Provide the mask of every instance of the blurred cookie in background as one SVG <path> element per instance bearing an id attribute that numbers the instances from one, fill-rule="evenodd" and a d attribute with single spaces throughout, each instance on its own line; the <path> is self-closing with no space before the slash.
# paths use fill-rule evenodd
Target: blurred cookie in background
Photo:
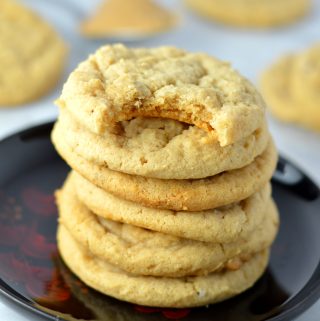
<path id="1" fill-rule="evenodd" d="M 0 106 L 5 107 L 22 104 L 35 100 L 44 95 L 56 85 L 62 73 L 65 63 L 67 50 L 64 43 L 52 28 L 36 14 L 13 0 L 0 0 L 0 66 L 1 70 L 0 81 Z"/>
<path id="2" fill-rule="evenodd" d="M 292 22 L 305 15 L 310 8 L 311 2 L 310 0 L 184 0 L 186 5 L 201 15 L 206 17 L 226 24 L 244 27 L 269 27 L 287 24 Z"/>
<path id="3" fill-rule="evenodd" d="M 151 0 L 103 0 L 99 7 L 94 15 L 82 23 L 81 28 L 82 34 L 88 37 L 97 38 L 109 37 L 116 38 L 129 39 L 127 40 L 150 36 L 155 34 L 167 31 L 176 25 L 177 21 L 175 15 Z"/>
<path id="4" fill-rule="evenodd" d="M 320 131 L 320 43 L 300 53 L 291 54 L 281 58 L 263 74 L 261 84 L 263 93 L 272 113 L 277 117 L 284 121 L 297 123 L 309 128 Z"/>

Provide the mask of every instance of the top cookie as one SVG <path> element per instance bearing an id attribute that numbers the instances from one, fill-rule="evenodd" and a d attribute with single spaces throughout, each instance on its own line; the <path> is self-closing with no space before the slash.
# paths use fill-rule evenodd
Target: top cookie
<path id="1" fill-rule="evenodd" d="M 28 102 L 41 96 L 47 92 L 56 84 L 62 73 L 65 61 L 66 52 L 66 48 L 63 42 L 50 26 L 31 11 L 12 0 L 0 0 L 0 66 L 1 70 L 0 81 L 0 106 L 16 105 Z"/>
<path id="2" fill-rule="evenodd" d="M 197 53 L 190 53 L 171 47 L 163 47 L 151 49 L 129 49 L 122 45 L 115 45 L 102 47 L 86 61 L 82 63 L 70 76 L 57 103 L 62 107 L 66 107 L 82 123 L 95 133 L 101 134 L 113 127 L 115 123 L 137 117 L 158 117 L 175 119 L 202 128 L 216 136 L 221 146 L 229 145 L 249 135 L 262 125 L 264 117 L 264 103 L 261 97 L 254 87 L 244 78 L 231 68 L 228 63 L 222 62 L 205 54 Z"/>

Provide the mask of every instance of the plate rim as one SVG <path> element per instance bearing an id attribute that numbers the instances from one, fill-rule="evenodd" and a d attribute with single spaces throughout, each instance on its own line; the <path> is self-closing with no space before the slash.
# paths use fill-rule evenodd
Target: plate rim
<path id="1" fill-rule="evenodd" d="M 296 295 L 283 303 L 283 306 L 281 306 L 268 316 L 264 321 L 282 321 L 286 320 L 290 321 L 309 309 L 314 303 L 320 299 L 320 256 L 319 258 L 318 264 L 308 281 Z M 13 303 L 35 314 L 48 320 L 63 321 L 67 321 L 60 316 L 52 314 L 41 309 L 33 302 L 21 295 L 24 299 L 20 298 L 16 293 L 20 294 L 10 286 L 0 277 L 0 294 Z M 23 129 L 7 136 L 0 140 L 0 145 L 9 140 L 19 137 L 28 135 L 32 132 L 48 130 L 52 129 L 55 122 L 53 121 L 49 121 Z M 303 171 L 290 160 L 289 163 L 301 172 L 317 186 L 318 186 L 312 178 Z M 282 311 L 284 305 L 285 308 L 288 304 L 287 310 Z M 6 305 L 5 306 L 10 308 L 10 306 Z"/>
<path id="2" fill-rule="evenodd" d="M 14 304 L 26 309 L 30 312 L 34 313 L 39 316 L 44 317 L 48 320 L 57 321 L 68 321 L 64 319 L 62 319 L 58 316 L 54 316 L 54 315 L 42 310 L 34 305 L 32 301 L 29 301 L 26 297 L 25 300 L 24 300 L 15 294 L 16 291 L 10 287 L 1 277 L 0 280 L 0 295 L 3 296 Z M 9 306 L 4 303 L 6 307 L 10 308 L 10 306 Z"/>

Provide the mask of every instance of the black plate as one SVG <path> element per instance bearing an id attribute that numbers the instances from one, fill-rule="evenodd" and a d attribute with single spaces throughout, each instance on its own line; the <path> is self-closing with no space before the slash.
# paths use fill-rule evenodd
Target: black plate
<path id="1" fill-rule="evenodd" d="M 269 269 L 253 288 L 238 296 L 225 302 L 207 307 L 194 309 L 166 309 L 148 308 L 125 303 L 100 294 L 88 288 L 69 271 L 60 259 L 56 247 L 55 237 L 57 222 L 57 215 L 53 193 L 62 183 L 69 169 L 54 151 L 49 138 L 52 124 L 47 124 L 23 132 L 6 139 L 0 143 L 0 290 L 7 302 L 12 302 L 15 309 L 23 307 L 23 313 L 35 312 L 39 318 L 50 320 L 153 320 L 182 319 L 186 321 L 230 321 L 291 320 L 305 310 L 320 297 L 320 232 L 320 210 L 319 189 L 295 167 L 283 160 L 279 162 L 277 174 L 273 182 L 274 196 L 281 212 L 281 226 L 279 235 L 273 247 Z"/>

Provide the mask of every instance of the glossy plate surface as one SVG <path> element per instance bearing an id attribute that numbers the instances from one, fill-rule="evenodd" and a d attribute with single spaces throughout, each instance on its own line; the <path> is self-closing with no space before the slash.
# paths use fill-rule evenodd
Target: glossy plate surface
<path id="1" fill-rule="evenodd" d="M 100 294 L 88 288 L 69 271 L 60 259 L 57 251 L 55 237 L 57 222 L 57 212 L 54 201 L 54 191 L 61 186 L 69 169 L 56 153 L 50 142 L 50 132 L 53 124 L 46 124 L 15 135 L 0 142 L 0 292 L 15 309 L 22 309 L 23 313 L 35 312 L 38 318 L 50 320 L 101 320 L 105 321 L 130 320 L 165 320 L 169 319 L 191 321 L 232 321 L 291 320 L 315 302 L 320 297 L 320 232 L 320 208 L 319 189 L 296 168 L 283 159 L 279 163 L 273 184 L 274 196 L 281 212 L 281 226 L 279 235 L 273 247 L 271 260 L 268 270 L 253 288 L 237 297 L 217 305 L 194 309 L 166 309 L 148 308 L 125 303 Z"/>

